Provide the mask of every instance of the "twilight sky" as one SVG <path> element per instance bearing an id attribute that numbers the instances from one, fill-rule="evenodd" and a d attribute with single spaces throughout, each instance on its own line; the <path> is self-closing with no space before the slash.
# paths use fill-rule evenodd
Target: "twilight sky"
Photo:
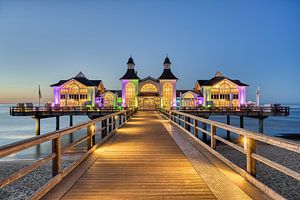
<path id="1" fill-rule="evenodd" d="M 163 70 L 162 63 L 167 53 L 170 57 L 174 74 L 179 78 L 177 89 L 192 89 L 197 79 L 209 79 L 219 70 L 226 76 L 233 79 L 238 79 L 250 85 L 247 92 L 249 100 L 255 100 L 255 90 L 260 83 L 261 91 L 261 101 L 271 103 L 300 103 L 300 92 L 299 87 L 300 77 L 300 0 L 251 0 L 221 1 L 211 0 L 183 1 L 175 0 L 138 0 L 98 1 L 94 0 L 84 1 L 69 0 L 64 1 L 0 0 L 0 103 L 32 101 L 38 101 L 38 87 L 40 83 L 44 102 L 51 100 L 52 91 L 49 85 L 54 83 L 61 79 L 67 79 L 82 71 L 89 79 L 102 79 L 107 89 L 120 89 L 121 85 L 119 79 L 126 71 L 126 63 L 129 56 L 133 56 L 139 76 L 144 77 L 149 75 L 157 78 Z"/>

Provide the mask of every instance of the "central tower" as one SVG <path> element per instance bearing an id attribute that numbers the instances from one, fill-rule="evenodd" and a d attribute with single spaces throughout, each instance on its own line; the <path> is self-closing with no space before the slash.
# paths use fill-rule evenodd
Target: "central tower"
<path id="1" fill-rule="evenodd" d="M 164 108 L 171 109 L 169 108 L 176 107 L 176 83 L 178 79 L 172 72 L 171 69 L 171 64 L 170 60 L 167 55 L 167 57 L 165 59 L 163 64 L 164 68 L 163 72 L 159 78 L 158 79 L 162 87 L 162 91 L 161 106 Z"/>
<path id="2" fill-rule="evenodd" d="M 137 106 L 137 101 L 138 87 L 138 83 L 140 79 L 137 75 L 137 73 L 134 69 L 135 64 L 132 57 L 131 56 L 128 60 L 127 65 L 128 66 L 127 71 L 120 79 L 122 82 L 122 107 L 132 107 L 136 108 Z"/>

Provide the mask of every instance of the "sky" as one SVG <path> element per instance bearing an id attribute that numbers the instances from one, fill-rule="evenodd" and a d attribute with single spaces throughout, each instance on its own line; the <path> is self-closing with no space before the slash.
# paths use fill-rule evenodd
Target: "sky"
<path id="1" fill-rule="evenodd" d="M 296 0 L 218 0 L 199 0 L 195 1 L 175 0 L 118 0 L 102 1 L 91 0 L 87 1 L 65 0 L 38 1 L 28 0 L 0 0 L 0 103 L 38 102 L 38 84 L 41 88 L 43 102 L 52 101 L 52 89 L 48 86 L 60 80 L 71 78 L 81 71 L 90 79 L 101 79 L 107 89 L 121 89 L 121 83 L 119 79 L 126 71 L 127 67 L 126 63 L 130 55 L 133 55 L 139 77 L 151 76 L 157 78 L 163 71 L 163 61 L 167 54 L 170 58 L 172 63 L 172 70 L 179 79 L 177 89 L 192 89 L 197 79 L 211 79 L 218 70 L 231 79 L 238 79 L 250 85 L 247 90 L 247 99 L 254 101 L 256 89 L 260 84 L 261 102 L 268 103 L 300 103 L 299 77 L 300 73 L 300 1 Z"/>

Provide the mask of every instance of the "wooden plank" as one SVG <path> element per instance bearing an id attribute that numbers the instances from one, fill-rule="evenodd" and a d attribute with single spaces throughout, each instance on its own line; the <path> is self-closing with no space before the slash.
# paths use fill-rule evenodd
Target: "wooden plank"
<path id="1" fill-rule="evenodd" d="M 151 112 L 139 112 L 136 116 L 125 125 L 122 129 L 118 129 L 119 136 L 106 149 L 90 168 L 65 195 L 62 199 L 76 199 L 80 198 L 91 199 L 120 199 L 160 198 L 185 199 L 183 198 L 198 199 L 216 199 L 214 195 L 196 171 L 170 136 L 157 119 L 155 113 Z"/>

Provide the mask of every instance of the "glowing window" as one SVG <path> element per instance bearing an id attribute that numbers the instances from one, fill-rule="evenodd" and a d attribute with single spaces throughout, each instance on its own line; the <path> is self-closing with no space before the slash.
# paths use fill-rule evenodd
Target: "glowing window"
<path id="1" fill-rule="evenodd" d="M 125 89 L 125 93 L 126 103 L 128 107 L 133 107 L 135 104 L 135 85 L 132 83 L 130 82 L 126 84 Z"/>
<path id="2" fill-rule="evenodd" d="M 152 93 L 157 92 L 157 88 L 152 84 L 146 84 L 142 87 L 141 92 L 148 92 Z"/>
<path id="3" fill-rule="evenodd" d="M 69 94 L 78 94 L 79 92 L 79 86 L 76 84 L 71 84 L 69 88 L 71 88 L 69 90 Z"/>
<path id="4" fill-rule="evenodd" d="M 220 93 L 225 94 L 229 94 L 230 92 L 230 86 L 228 84 L 224 83 L 220 85 Z"/>
<path id="5" fill-rule="evenodd" d="M 163 87 L 163 107 L 172 107 L 173 95 L 173 87 L 171 83 L 168 82 L 164 84 Z"/>
<path id="6" fill-rule="evenodd" d="M 107 93 L 104 97 L 104 107 L 113 107 L 114 105 L 114 95 L 110 93 Z"/>
<path id="7" fill-rule="evenodd" d="M 189 92 L 190 93 L 185 94 L 184 97 L 186 99 L 193 99 L 194 97 L 194 95 L 193 94 Z"/>

